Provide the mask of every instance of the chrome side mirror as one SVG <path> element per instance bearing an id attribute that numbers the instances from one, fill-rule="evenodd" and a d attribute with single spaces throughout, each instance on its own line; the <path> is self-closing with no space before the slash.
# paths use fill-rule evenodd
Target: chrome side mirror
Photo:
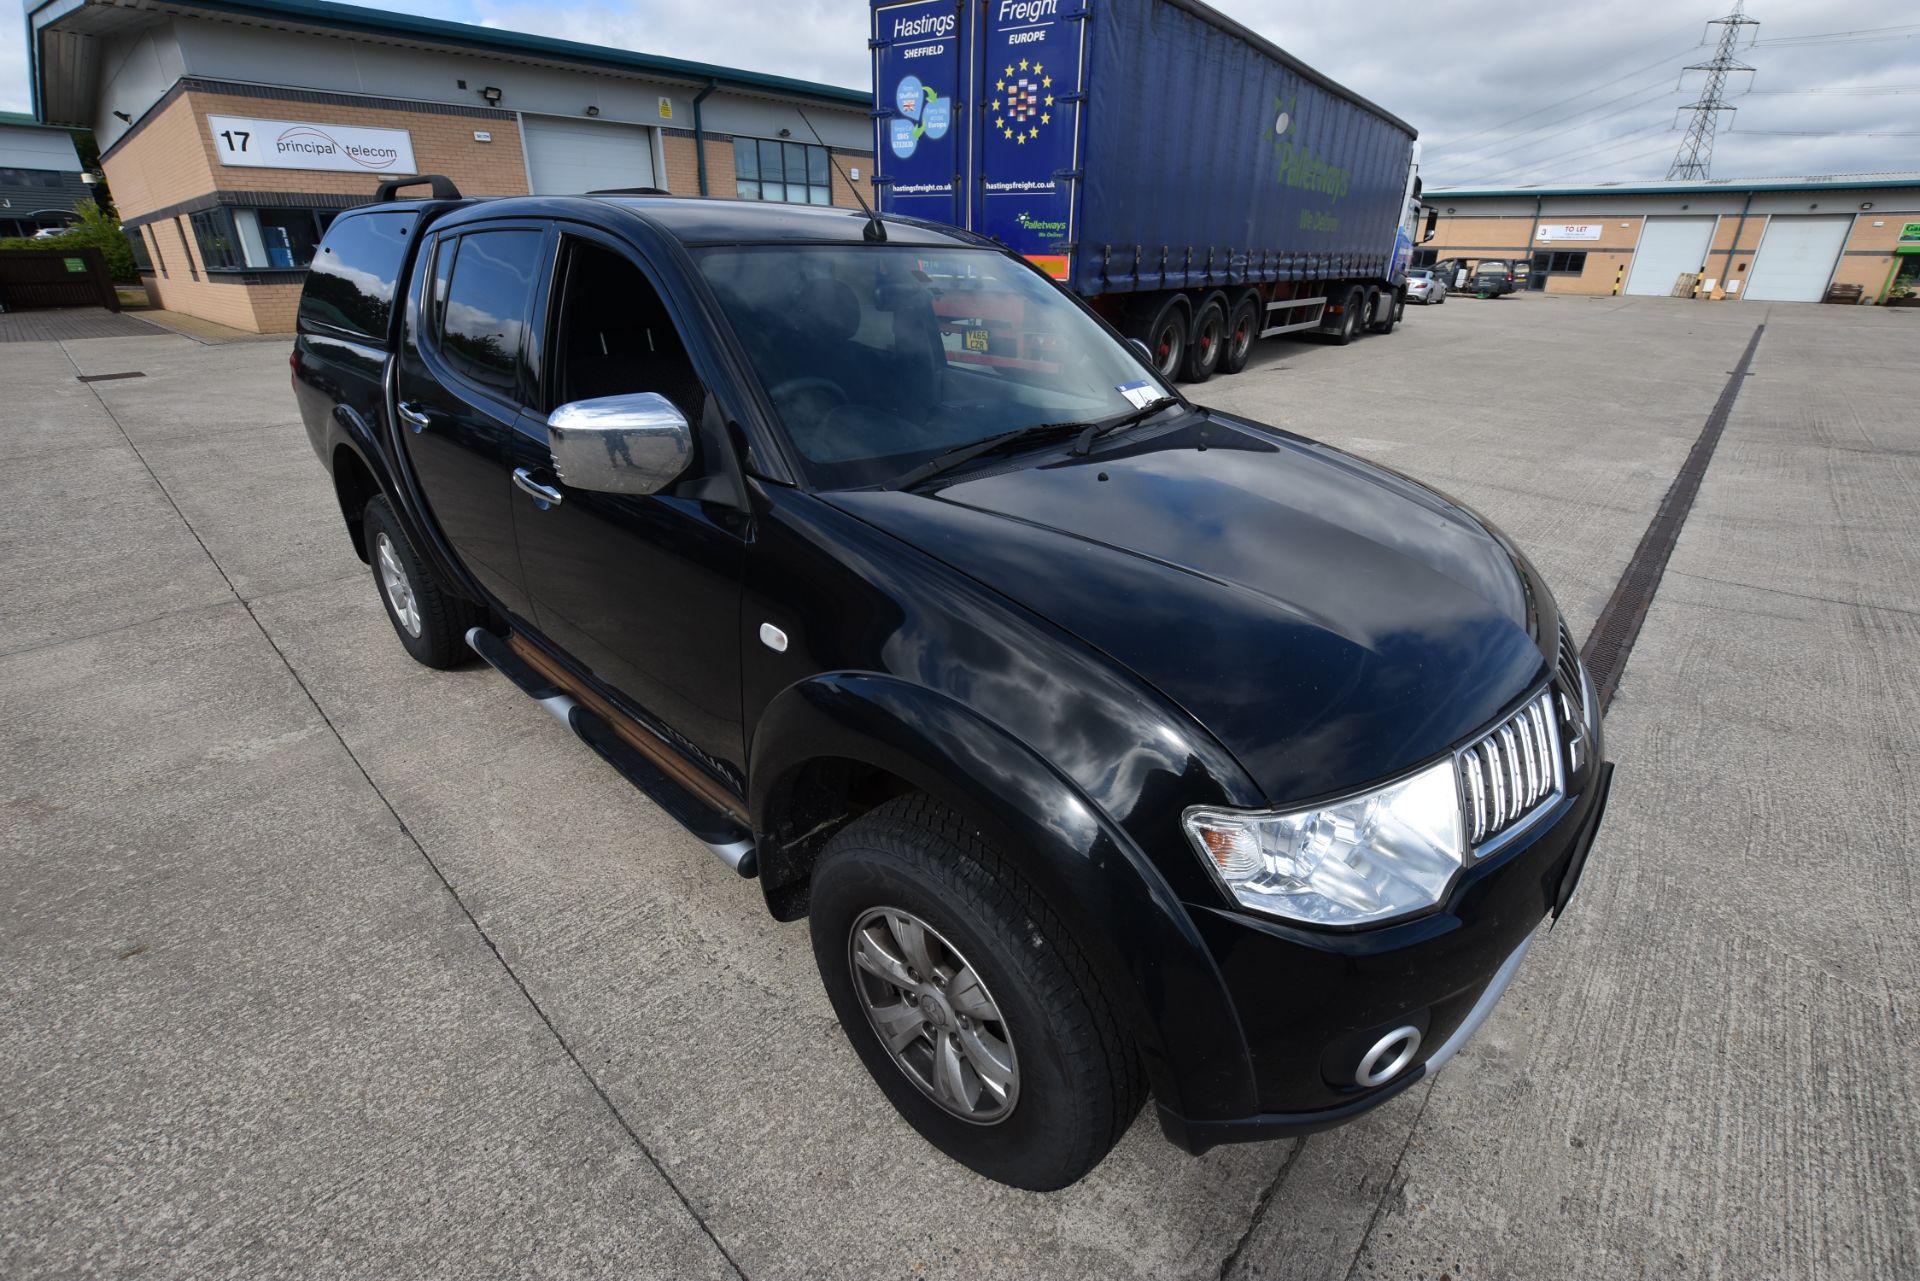
<path id="1" fill-rule="evenodd" d="M 565 485 L 586 491 L 641 495 L 654 494 L 679 477 L 690 464 L 693 450 L 692 433 L 685 416 L 666 397 L 650 392 L 602 397 L 563 404 L 548 416 L 548 439 L 556 473 Z"/>

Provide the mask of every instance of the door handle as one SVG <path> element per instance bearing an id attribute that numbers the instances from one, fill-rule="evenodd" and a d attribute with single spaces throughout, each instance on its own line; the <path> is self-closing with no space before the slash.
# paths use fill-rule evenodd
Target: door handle
<path id="1" fill-rule="evenodd" d="M 416 406 L 401 400 L 396 406 L 400 418 L 416 435 L 432 424 L 432 420 L 429 414 Z"/>
<path id="2" fill-rule="evenodd" d="M 542 483 L 534 479 L 531 470 L 525 467 L 514 470 L 513 479 L 516 486 L 533 498 L 537 506 L 542 510 L 561 504 L 564 496 L 557 488 Z"/>

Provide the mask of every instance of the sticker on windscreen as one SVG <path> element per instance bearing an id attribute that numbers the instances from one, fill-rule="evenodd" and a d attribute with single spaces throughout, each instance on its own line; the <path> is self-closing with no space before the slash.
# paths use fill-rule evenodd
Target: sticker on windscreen
<path id="1" fill-rule="evenodd" d="M 1159 398 L 1159 394 L 1150 382 L 1142 380 L 1116 386 L 1116 390 L 1138 409 Z"/>

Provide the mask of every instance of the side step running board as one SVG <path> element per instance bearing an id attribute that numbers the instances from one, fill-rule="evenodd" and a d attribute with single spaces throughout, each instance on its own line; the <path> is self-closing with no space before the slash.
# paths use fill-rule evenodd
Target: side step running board
<path id="1" fill-rule="evenodd" d="M 730 816 L 720 813 L 675 780 L 622 737 L 604 715 L 582 703 L 520 656 L 504 638 L 476 626 L 465 634 L 469 647 L 504 677 L 568 727 L 613 768 L 713 851 L 715 855 L 744 878 L 758 874 L 752 834 Z"/>

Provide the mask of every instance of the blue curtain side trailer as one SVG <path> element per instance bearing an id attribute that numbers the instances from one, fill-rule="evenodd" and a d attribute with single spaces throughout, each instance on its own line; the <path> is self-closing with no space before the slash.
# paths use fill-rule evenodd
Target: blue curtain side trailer
<path id="1" fill-rule="evenodd" d="M 870 42 L 874 69 L 875 179 L 882 211 L 956 225 L 999 240 L 1088 300 L 1127 334 L 1146 343 L 1164 374 L 1195 380 L 1241 368 L 1254 338 L 1318 328 L 1344 343 L 1366 329 L 1389 333 L 1402 314 L 1418 204 L 1415 130 L 1198 0 L 873 0 Z"/>

